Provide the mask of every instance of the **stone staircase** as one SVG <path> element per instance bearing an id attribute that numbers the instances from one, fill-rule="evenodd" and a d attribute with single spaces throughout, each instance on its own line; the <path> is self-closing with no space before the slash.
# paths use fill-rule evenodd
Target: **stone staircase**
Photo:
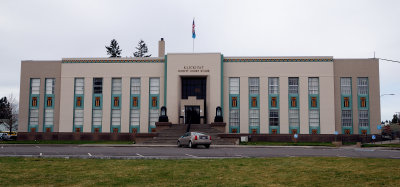
<path id="1" fill-rule="evenodd" d="M 170 128 L 162 130 L 159 132 L 157 132 L 158 136 L 154 137 L 153 138 L 153 139 L 142 142 L 142 144 L 153 144 L 172 145 L 176 145 L 178 138 L 182 136 L 186 131 L 187 125 L 183 124 L 173 124 Z M 225 145 L 229 144 L 229 142 L 225 142 L 217 135 L 222 133 L 224 132 L 221 132 L 216 129 L 212 128 L 210 124 L 192 124 L 191 127 L 190 131 L 193 132 L 200 132 L 211 136 L 212 142 L 212 144 L 217 145 Z"/>

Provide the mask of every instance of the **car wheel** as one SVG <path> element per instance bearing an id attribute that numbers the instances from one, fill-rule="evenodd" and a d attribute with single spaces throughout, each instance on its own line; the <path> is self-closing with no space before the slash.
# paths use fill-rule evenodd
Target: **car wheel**
<path id="1" fill-rule="evenodd" d="M 190 140 L 189 143 L 188 147 L 190 148 L 193 148 L 192 142 Z"/>
<path id="2" fill-rule="evenodd" d="M 182 146 L 180 142 L 181 141 L 177 141 L 177 146 L 180 147 Z"/>
<path id="3" fill-rule="evenodd" d="M 210 148 L 210 145 L 205 145 L 205 146 L 207 149 Z"/>

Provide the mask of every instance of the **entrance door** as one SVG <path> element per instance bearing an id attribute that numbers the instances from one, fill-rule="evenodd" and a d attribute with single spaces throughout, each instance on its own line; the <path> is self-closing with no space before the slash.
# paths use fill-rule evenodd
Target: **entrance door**
<path id="1" fill-rule="evenodd" d="M 189 120 L 191 120 L 191 124 L 200 124 L 200 106 L 185 106 L 185 124 L 189 124 Z"/>

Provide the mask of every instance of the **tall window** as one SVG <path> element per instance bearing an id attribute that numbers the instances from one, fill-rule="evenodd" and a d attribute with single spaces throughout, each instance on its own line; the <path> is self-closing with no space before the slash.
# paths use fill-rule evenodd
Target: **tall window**
<path id="1" fill-rule="evenodd" d="M 75 78 L 74 93 L 75 100 L 74 113 L 74 119 L 73 126 L 74 124 L 73 131 L 76 132 L 82 132 L 84 120 L 84 96 L 84 78 Z"/>
<path id="2" fill-rule="evenodd" d="M 52 128 L 54 124 L 54 97 L 55 79 L 53 78 L 46 78 L 45 81 L 45 96 L 46 100 L 45 103 L 44 118 L 44 122 L 43 126 L 44 132 L 51 132 L 53 128 Z"/>
<path id="3" fill-rule="evenodd" d="M 130 117 L 130 132 L 138 133 L 140 128 L 140 101 L 141 83 L 141 79 L 139 78 L 131 78 L 130 83 L 130 90 L 131 98 Z"/>
<path id="4" fill-rule="evenodd" d="M 369 133 L 369 111 L 368 100 L 367 102 L 369 95 L 369 87 L 368 78 L 366 77 L 359 77 L 357 80 L 357 84 L 359 108 L 359 125 L 360 133 L 364 134 Z"/>
<path id="5" fill-rule="evenodd" d="M 258 103 L 260 82 L 258 77 L 251 77 L 248 79 L 249 83 L 249 127 L 250 129 L 248 130 L 252 133 L 257 133 L 259 132 L 260 120 L 259 108 Z"/>
<path id="6" fill-rule="evenodd" d="M 299 133 L 300 120 L 299 117 L 299 106 L 298 102 L 299 86 L 299 78 L 297 77 L 289 77 L 288 81 L 289 85 L 288 84 L 289 104 L 289 129 L 291 133 Z"/>
<path id="7" fill-rule="evenodd" d="M 341 121 L 342 129 L 343 129 L 342 133 L 347 134 L 351 134 L 353 126 L 352 110 L 351 106 L 352 88 L 352 79 L 349 77 L 341 77 L 340 80 L 341 103 L 341 109 L 342 107 L 341 114 Z"/>
<path id="8" fill-rule="evenodd" d="M 239 102 L 240 90 L 240 79 L 236 77 L 232 77 L 230 78 L 229 79 L 229 91 L 230 103 L 229 120 L 229 124 L 230 132 L 233 133 L 239 133 L 240 129 L 240 106 Z"/>
<path id="9" fill-rule="evenodd" d="M 101 132 L 102 126 L 102 100 L 103 94 L 102 96 L 103 90 L 103 78 L 93 78 L 93 95 L 94 103 L 93 101 L 92 120 L 92 132 Z"/>
<path id="10" fill-rule="evenodd" d="M 269 77 L 268 80 L 269 109 L 269 133 L 272 134 L 278 134 L 279 132 L 279 103 L 279 78 L 277 77 Z"/>
<path id="11" fill-rule="evenodd" d="M 112 78 L 111 98 L 112 103 L 111 112 L 111 127 L 110 131 L 113 132 L 120 132 L 121 120 L 121 110 L 120 103 L 122 91 L 122 79 L 120 78 Z"/>
<path id="12" fill-rule="evenodd" d="M 253 77 L 249 78 L 249 94 L 252 95 L 258 95 L 259 93 L 259 78 L 257 77 Z"/>
<path id="13" fill-rule="evenodd" d="M 160 78 L 150 78 L 150 102 L 151 104 L 149 114 L 149 126 L 150 124 L 149 130 L 151 131 L 155 130 L 155 124 L 158 120 L 159 114 L 159 103 L 160 85 Z"/>
<path id="14" fill-rule="evenodd" d="M 299 110 L 297 109 L 289 109 L 289 126 L 294 127 L 299 127 Z"/>
<path id="15" fill-rule="evenodd" d="M 319 102 L 319 78 L 317 77 L 311 77 L 309 78 L 308 79 L 308 84 L 309 104 L 309 124 L 310 134 L 319 134 L 320 120 L 320 116 L 319 114 L 320 112 L 318 104 Z"/>

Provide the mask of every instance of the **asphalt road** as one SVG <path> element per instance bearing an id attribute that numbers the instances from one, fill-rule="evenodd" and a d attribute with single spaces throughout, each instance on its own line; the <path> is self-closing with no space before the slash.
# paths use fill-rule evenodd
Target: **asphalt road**
<path id="1" fill-rule="evenodd" d="M 383 158 L 400 159 L 400 150 L 391 150 L 379 148 L 340 148 L 318 147 L 245 147 L 241 146 L 235 147 L 211 147 L 209 150 L 201 147 L 195 149 L 172 147 L 155 147 L 151 146 L 147 147 L 125 146 L 99 146 L 93 145 L 89 146 L 75 145 L 10 145 L 0 145 L 0 156 L 34 157 L 53 158 L 92 158 L 107 159 L 111 158 L 116 159 L 185 159 L 194 158 L 198 159 L 207 158 L 244 158 L 267 157 L 343 157 L 366 158 Z"/>

